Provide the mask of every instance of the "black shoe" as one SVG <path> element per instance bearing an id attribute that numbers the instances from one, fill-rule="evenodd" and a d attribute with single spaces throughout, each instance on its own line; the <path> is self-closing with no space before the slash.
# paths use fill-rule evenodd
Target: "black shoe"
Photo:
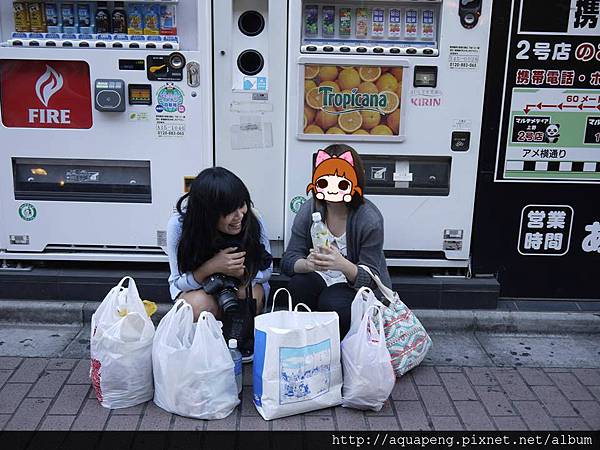
<path id="1" fill-rule="evenodd" d="M 253 349 L 240 349 L 240 351 L 242 355 L 242 363 L 249 363 L 253 362 Z"/>

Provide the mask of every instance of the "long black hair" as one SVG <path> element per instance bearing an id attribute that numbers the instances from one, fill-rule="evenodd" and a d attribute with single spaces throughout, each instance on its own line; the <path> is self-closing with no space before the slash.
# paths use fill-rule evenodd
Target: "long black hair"
<path id="1" fill-rule="evenodd" d="M 178 269 L 182 273 L 193 271 L 216 254 L 221 249 L 232 246 L 239 246 L 241 250 L 246 251 L 245 262 L 248 278 L 244 282 L 254 278 L 261 265 L 264 248 L 260 242 L 260 224 L 252 209 L 253 205 L 248 190 L 240 178 L 227 169 L 220 167 L 215 167 L 202 170 L 192 183 L 190 190 L 178 200 L 176 208 L 182 219 L 182 231 L 177 252 Z M 217 224 L 220 218 L 233 212 L 246 205 L 248 209 L 243 219 L 241 232 L 236 236 L 227 236 L 217 230 Z M 232 238 L 239 244 L 231 246 Z"/>

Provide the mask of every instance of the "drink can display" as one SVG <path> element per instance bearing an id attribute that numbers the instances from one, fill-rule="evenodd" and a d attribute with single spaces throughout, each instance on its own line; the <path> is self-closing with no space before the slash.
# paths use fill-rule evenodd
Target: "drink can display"
<path id="1" fill-rule="evenodd" d="M 160 32 L 159 18 L 160 18 L 160 5 L 146 5 L 144 13 L 144 35 L 158 35 Z"/>
<path id="2" fill-rule="evenodd" d="M 124 7 L 124 2 L 114 2 L 114 7 L 112 13 L 112 29 L 114 34 L 127 34 L 128 30 L 128 26 L 127 15 L 126 11 Z M 143 29 L 143 25 L 139 27 Z"/>
<path id="3" fill-rule="evenodd" d="M 335 33 L 335 6 L 323 6 L 322 11 L 322 33 L 323 37 L 334 37 Z"/>
<path id="4" fill-rule="evenodd" d="M 98 2 L 95 18 L 95 24 L 97 33 L 111 33 L 111 25 L 110 14 L 107 6 L 107 2 Z"/>
<path id="5" fill-rule="evenodd" d="M 306 5 L 304 12 L 304 35 L 308 37 L 316 37 L 318 34 L 318 5 Z"/>
<path id="6" fill-rule="evenodd" d="M 30 26 L 32 32 L 38 32 L 42 33 L 47 31 L 45 16 L 45 10 L 43 2 L 33 2 L 27 4 L 28 9 L 29 13 Z"/>
<path id="7" fill-rule="evenodd" d="M 78 33 L 78 26 L 76 12 L 74 3 L 62 3 L 60 6 L 61 15 L 63 27 L 63 32 L 71 34 L 74 33 Z"/>
<path id="8" fill-rule="evenodd" d="M 127 13 L 128 19 L 128 25 L 127 30 L 128 34 L 133 35 L 142 35 L 144 32 L 144 13 L 143 9 L 144 5 L 133 3 L 135 4 L 129 4 Z"/>
<path id="9" fill-rule="evenodd" d="M 369 24 L 369 12 L 368 8 L 356 8 L 356 38 L 365 38 L 368 36 Z"/>
<path id="10" fill-rule="evenodd" d="M 77 17 L 79 28 L 80 33 L 89 34 L 93 34 L 95 31 L 95 17 L 92 12 L 92 5 L 89 3 L 83 3 L 81 2 L 77 4 Z"/>
<path id="11" fill-rule="evenodd" d="M 48 33 L 62 33 L 62 28 L 60 19 L 60 15 L 57 3 L 45 3 L 45 13 L 47 28 Z"/>
<path id="12" fill-rule="evenodd" d="M 342 7 L 344 8 L 339 8 L 339 37 L 347 37 L 351 36 L 352 32 L 352 8 Z"/>
<path id="13" fill-rule="evenodd" d="M 176 5 L 161 5 L 160 10 L 160 35 L 177 35 L 176 14 Z"/>
<path id="14" fill-rule="evenodd" d="M 13 2 L 13 11 L 15 26 L 15 31 L 20 32 L 27 32 L 31 31 L 31 27 L 29 17 L 29 13 L 26 2 Z"/>
<path id="15" fill-rule="evenodd" d="M 405 38 L 416 38 L 418 34 L 418 11 L 415 9 L 407 9 L 405 12 Z"/>
<path id="16" fill-rule="evenodd" d="M 433 10 L 427 9 L 422 9 L 421 37 L 422 39 L 431 40 L 435 40 L 435 14 Z"/>
<path id="17" fill-rule="evenodd" d="M 388 37 L 401 37 L 401 13 L 399 9 L 392 8 L 389 10 L 388 31 Z"/>
<path id="18" fill-rule="evenodd" d="M 371 37 L 383 37 L 385 29 L 385 13 L 384 9 L 380 8 L 373 8 L 372 12 L 371 33 Z"/>

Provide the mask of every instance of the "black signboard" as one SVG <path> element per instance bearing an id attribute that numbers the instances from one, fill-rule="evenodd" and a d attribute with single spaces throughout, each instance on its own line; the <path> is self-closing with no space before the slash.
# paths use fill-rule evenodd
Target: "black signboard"
<path id="1" fill-rule="evenodd" d="M 503 298 L 600 299 L 597 280 L 600 268 L 600 0 L 514 0 L 494 1 L 486 86 L 472 248 L 473 271 L 476 276 L 493 275 L 499 280 Z"/>

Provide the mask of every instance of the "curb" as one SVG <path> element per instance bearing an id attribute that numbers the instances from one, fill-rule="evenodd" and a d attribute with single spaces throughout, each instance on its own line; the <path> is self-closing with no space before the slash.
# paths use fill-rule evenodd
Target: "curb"
<path id="1" fill-rule="evenodd" d="M 572 312 L 527 312 L 484 310 L 414 310 L 415 314 L 428 331 L 447 332 L 469 331 L 474 332 L 547 334 L 600 334 L 600 313 Z M 0 323 L 11 324 L 82 325 L 90 323 L 92 315 L 101 302 L 78 301 L 57 302 L 59 301 L 49 301 L 0 300 Z M 157 311 L 153 316 L 153 321 L 156 325 L 173 305 L 159 302 Z"/>

